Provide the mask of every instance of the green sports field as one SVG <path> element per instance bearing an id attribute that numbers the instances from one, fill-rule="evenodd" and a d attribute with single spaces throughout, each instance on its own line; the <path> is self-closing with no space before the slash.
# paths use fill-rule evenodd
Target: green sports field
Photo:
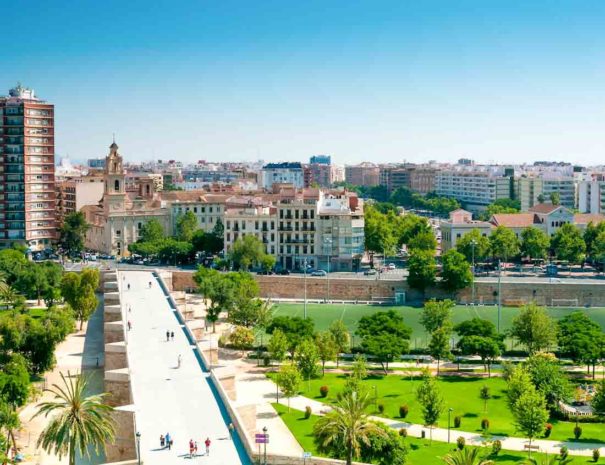
<path id="1" fill-rule="evenodd" d="M 413 330 L 411 342 L 412 347 L 425 347 L 427 342 L 427 336 L 420 322 L 421 307 L 354 304 L 314 304 L 307 304 L 307 314 L 314 322 L 317 330 L 326 330 L 333 320 L 342 319 L 352 333 L 357 329 L 357 323 L 361 317 L 380 311 L 386 311 L 392 309 L 401 314 L 404 320 Z M 456 306 L 453 310 L 452 317 L 454 324 L 466 320 L 477 317 L 491 321 L 496 325 L 498 311 L 496 306 Z M 605 308 L 574 309 L 561 307 L 547 309 L 553 318 L 559 319 L 572 312 L 580 310 L 588 315 L 605 330 Z M 302 317 L 304 313 L 303 304 L 278 303 L 273 306 L 275 316 L 285 315 Z M 501 314 L 501 330 L 505 331 L 510 327 L 513 317 L 518 314 L 520 308 L 503 307 Z"/>

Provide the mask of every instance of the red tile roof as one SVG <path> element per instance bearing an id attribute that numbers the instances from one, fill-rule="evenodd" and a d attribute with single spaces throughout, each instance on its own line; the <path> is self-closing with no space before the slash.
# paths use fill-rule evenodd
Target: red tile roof
<path id="1" fill-rule="evenodd" d="M 498 226 L 502 226 L 514 228 L 518 228 L 529 227 L 534 224 L 534 213 L 514 213 L 510 214 L 497 214 L 493 215 L 491 221 L 494 225 Z"/>
<path id="2" fill-rule="evenodd" d="M 591 222 L 595 224 L 605 221 L 605 216 L 600 214 L 583 214 L 574 214 L 574 224 L 588 224 Z"/>
<path id="3" fill-rule="evenodd" d="M 563 208 L 562 207 L 561 205 L 554 205 L 551 203 L 539 203 L 530 208 L 528 211 L 537 213 L 548 214 L 554 211 L 559 208 Z"/>

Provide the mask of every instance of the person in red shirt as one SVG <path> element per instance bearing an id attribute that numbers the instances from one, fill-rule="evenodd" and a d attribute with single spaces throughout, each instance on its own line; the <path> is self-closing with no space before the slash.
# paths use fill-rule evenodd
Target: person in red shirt
<path id="1" fill-rule="evenodd" d="M 207 437 L 205 441 L 206 453 L 206 455 L 209 455 L 209 450 L 211 443 L 210 439 Z"/>

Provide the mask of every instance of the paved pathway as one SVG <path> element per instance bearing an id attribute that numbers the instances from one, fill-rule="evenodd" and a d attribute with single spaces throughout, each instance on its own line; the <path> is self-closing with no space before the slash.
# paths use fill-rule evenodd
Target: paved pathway
<path id="1" fill-rule="evenodd" d="M 241 464 L 234 442 L 229 439 L 229 433 L 211 389 L 189 344 L 159 285 L 150 272 L 136 271 L 120 272 L 119 281 L 122 288 L 122 299 L 127 321 L 131 321 L 132 329 L 127 332 L 128 342 L 128 355 L 131 369 L 132 387 L 135 404 L 137 427 L 141 435 L 141 457 L 146 465 L 160 464 L 165 465 L 186 463 L 216 465 L 234 465 Z M 160 448 L 159 436 L 169 432 L 175 442 L 172 450 Z M 189 439 L 198 441 L 198 456 L 191 460 L 189 456 Z M 207 436 L 211 439 L 210 455 L 206 457 L 204 443 Z M 174 341 L 166 342 L 166 330 L 174 332 Z M 179 353 L 182 357 L 181 366 L 177 368 Z M 152 288 L 147 286 L 151 280 Z M 128 282 L 132 288 L 127 290 Z"/>

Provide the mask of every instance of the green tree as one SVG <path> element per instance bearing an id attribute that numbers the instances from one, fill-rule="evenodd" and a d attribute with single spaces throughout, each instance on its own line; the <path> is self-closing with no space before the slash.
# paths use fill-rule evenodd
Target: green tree
<path id="1" fill-rule="evenodd" d="M 447 290 L 453 292 L 466 288 L 471 285 L 474 279 L 470 264 L 467 261 L 463 254 L 454 249 L 450 249 L 442 255 L 442 270 L 441 275 L 442 279 L 441 284 Z"/>
<path id="2" fill-rule="evenodd" d="M 193 245 L 189 242 L 176 240 L 172 238 L 168 238 L 157 243 L 158 248 L 157 253 L 160 260 L 164 263 L 171 263 L 175 264 L 182 263 L 189 263 L 192 259 L 194 254 Z"/>
<path id="3" fill-rule="evenodd" d="M 228 319 L 232 324 L 249 327 L 256 326 L 260 321 L 268 319 L 269 303 L 259 300 L 259 286 L 257 282 L 251 274 L 246 272 L 233 272 L 221 275 L 230 284 L 231 294 L 229 304 L 223 309 L 229 312 Z"/>
<path id="4" fill-rule="evenodd" d="M 194 282 L 198 285 L 198 290 L 204 297 L 208 301 L 206 309 L 206 320 L 212 323 L 214 333 L 215 331 L 215 325 L 222 311 L 228 311 L 233 307 L 233 303 L 235 299 L 235 290 L 233 284 L 233 280 L 227 278 L 224 274 L 212 269 L 200 267 L 193 277 Z"/>
<path id="5" fill-rule="evenodd" d="M 483 235 L 480 230 L 475 228 L 460 238 L 456 243 L 456 249 L 463 254 L 469 263 L 472 263 L 474 255 L 475 262 L 482 262 L 490 256 L 490 242 L 488 237 Z"/>
<path id="6" fill-rule="evenodd" d="M 176 220 L 176 238 L 178 241 L 191 242 L 193 236 L 195 232 L 198 228 L 198 224 L 196 215 L 192 211 L 187 211 L 187 212 L 178 216 Z"/>
<path id="7" fill-rule="evenodd" d="M 385 312 L 377 312 L 373 314 L 363 316 L 359 321 L 356 333 L 362 338 L 362 342 L 361 346 L 365 353 L 372 355 L 380 362 L 386 374 L 389 362 L 398 358 L 409 350 L 409 340 L 411 336 L 411 328 L 405 324 L 401 315 L 392 310 Z"/>
<path id="8" fill-rule="evenodd" d="M 336 344 L 337 350 L 336 360 L 337 368 L 339 367 L 339 359 L 338 354 L 346 352 L 350 349 L 350 335 L 346 326 L 343 321 L 339 319 L 333 321 L 328 329 L 332 335 L 334 339 Z"/>
<path id="9" fill-rule="evenodd" d="M 442 458 L 443 462 L 448 465 L 492 465 L 495 463 L 491 460 L 485 460 L 480 457 L 480 448 L 470 448 L 466 447 L 461 450 L 456 450 L 446 455 Z"/>
<path id="10" fill-rule="evenodd" d="M 252 348 L 254 343 L 255 339 L 253 331 L 249 328 L 242 326 L 236 326 L 233 331 L 229 336 L 229 342 L 235 349 L 244 350 Z"/>
<path id="11" fill-rule="evenodd" d="M 513 230 L 503 226 L 498 226 L 491 234 L 489 238 L 491 251 L 494 257 L 505 262 L 509 259 L 518 255 L 520 251 L 519 245 L 519 241 Z"/>
<path id="12" fill-rule="evenodd" d="M 65 301 L 73 311 L 75 318 L 80 321 L 80 330 L 82 329 L 84 321 L 88 320 L 98 305 L 98 301 L 95 292 L 99 284 L 99 271 L 91 268 L 85 268 L 79 273 L 70 272 L 64 275 L 61 282 L 61 292 Z"/>
<path id="13" fill-rule="evenodd" d="M 585 314 L 581 312 L 576 311 L 559 320 L 557 324 L 558 326 L 557 338 L 559 349 L 562 353 L 570 357 L 576 363 L 586 364 L 589 372 L 591 364 L 593 368 L 593 380 L 595 376 L 595 366 L 602 354 L 602 349 L 605 345 L 605 338 L 600 326 Z"/>
<path id="14" fill-rule="evenodd" d="M 4 450 L 0 452 L 0 459 L 2 459 L 4 463 L 9 463 L 8 458 L 11 447 L 17 450 L 17 443 L 16 439 L 17 433 L 21 425 L 20 419 L 16 409 L 3 399 L 0 397 L 0 429 L 1 437 L 7 437 L 4 443 L 0 437 L 0 445 L 4 445 Z"/>
<path id="15" fill-rule="evenodd" d="M 506 392 L 507 396 L 507 402 L 509 407 L 512 411 L 518 398 L 525 392 L 531 390 L 535 390 L 530 374 L 524 366 L 520 365 L 516 365 L 512 369 L 507 381 L 507 388 Z"/>
<path id="16" fill-rule="evenodd" d="M 421 406 L 424 423 L 430 430 L 430 440 L 432 444 L 432 429 L 437 423 L 440 416 L 444 409 L 444 401 L 439 389 L 434 378 L 427 373 L 425 373 L 423 381 L 418 388 L 416 393 L 417 399 Z"/>
<path id="17" fill-rule="evenodd" d="M 300 371 L 294 364 L 287 364 L 281 366 L 275 377 L 275 382 L 284 395 L 288 400 L 288 411 L 290 411 L 290 399 L 298 394 L 299 387 L 302 380 Z"/>
<path id="18" fill-rule="evenodd" d="M 361 382 L 367 377 L 368 372 L 366 359 L 364 355 L 358 353 L 355 356 L 351 368 L 351 370 L 345 381 L 345 391 L 352 392 L 361 392 L 362 388 Z"/>
<path id="19" fill-rule="evenodd" d="M 91 447 L 97 454 L 105 450 L 106 444 L 115 441 L 115 424 L 111 416 L 113 408 L 105 402 L 106 393 L 95 395 L 86 396 L 89 378 L 79 375 L 72 375 L 68 372 L 67 378 L 61 373 L 62 385 L 53 384 L 53 388 L 46 390 L 54 395 L 54 400 L 39 404 L 36 416 L 51 417 L 36 444 L 47 452 L 56 454 L 60 458 L 67 454 L 69 459 L 69 465 L 76 465 L 76 452 L 85 457 L 90 458 Z"/>
<path id="20" fill-rule="evenodd" d="M 63 224 L 60 230 L 60 241 L 63 248 L 71 254 L 79 254 L 84 248 L 86 233 L 90 227 L 86 220 L 85 215 L 81 212 L 72 212 L 65 216 Z"/>
<path id="21" fill-rule="evenodd" d="M 491 376 L 491 366 L 502 353 L 503 343 L 499 339 L 475 335 L 471 335 L 467 336 L 463 336 L 458 342 L 457 345 L 463 355 L 476 355 L 480 357 L 484 366 L 488 372 L 488 376 Z"/>
<path id="22" fill-rule="evenodd" d="M 318 333 L 315 338 L 315 341 L 319 357 L 321 361 L 322 365 L 322 375 L 325 375 L 325 365 L 327 361 L 331 361 L 336 359 L 338 354 L 338 345 L 336 339 L 331 331 L 327 330 Z"/>
<path id="23" fill-rule="evenodd" d="M 27 362 L 21 354 L 15 353 L 3 356 L 3 362 L 0 366 L 0 398 L 16 409 L 25 405 L 30 394 L 31 388 L 30 376 L 27 367 Z"/>
<path id="24" fill-rule="evenodd" d="M 349 391 L 340 396 L 332 411 L 318 419 L 313 429 L 315 443 L 320 451 L 332 455 L 338 455 L 340 451 L 345 450 L 346 465 L 351 465 L 353 460 L 360 457 L 362 445 L 370 446 L 370 434 L 384 434 L 382 429 L 378 428 L 376 424 L 370 421 L 367 412 L 371 400 L 367 393 L 361 393 L 354 391 Z"/>
<path id="25" fill-rule="evenodd" d="M 434 285 L 436 276 L 436 267 L 434 253 L 435 252 L 416 249 L 412 249 L 409 256 L 408 263 L 408 274 L 407 281 L 410 287 L 424 292 L 427 287 Z"/>
<path id="26" fill-rule="evenodd" d="M 377 428 L 382 431 L 381 434 L 373 433 L 369 434 L 369 445 L 362 444 L 360 458 L 365 463 L 371 463 L 379 465 L 405 465 L 406 461 L 407 449 L 405 445 L 405 440 L 392 428 L 387 425 L 378 422 L 374 422 Z"/>
<path id="27" fill-rule="evenodd" d="M 549 198 L 552 204 L 556 206 L 560 205 L 560 194 L 557 192 L 551 192 L 549 196 Z"/>
<path id="28" fill-rule="evenodd" d="M 296 350 L 300 343 L 305 339 L 309 339 L 313 338 L 314 332 L 314 322 L 310 319 L 303 319 L 299 317 L 277 316 L 272 319 L 266 330 L 268 334 L 273 334 L 275 330 L 279 329 L 284 333 L 288 341 L 288 349 L 293 360 L 295 358 Z"/>
<path id="29" fill-rule="evenodd" d="M 519 314 L 513 318 L 512 325 L 510 332 L 512 336 L 518 340 L 521 344 L 525 345 L 530 355 L 547 348 L 554 344 L 556 340 L 556 326 L 553 321 L 548 315 L 545 308 L 539 306 L 534 303 L 530 303 L 522 308 Z"/>
<path id="30" fill-rule="evenodd" d="M 521 255 L 525 257 L 529 257 L 533 259 L 543 259 L 547 257 L 550 244 L 550 237 L 540 229 L 533 227 L 528 227 L 523 230 L 521 234 Z"/>
<path id="31" fill-rule="evenodd" d="M 295 359 L 299 370 L 304 379 L 310 380 L 309 379 L 318 377 L 318 364 L 320 360 L 318 349 L 313 340 L 308 338 L 302 340 L 298 346 L 296 351 L 296 355 Z"/>
<path id="32" fill-rule="evenodd" d="M 398 243 L 401 245 L 406 244 L 411 249 L 416 248 L 422 250 L 434 251 L 436 247 L 433 247 L 434 241 L 434 236 L 433 231 L 427 219 L 413 214 L 408 213 L 400 218 L 400 223 L 397 228 Z M 419 237 L 421 238 L 418 242 L 416 247 L 414 247 L 414 240 Z"/>
<path id="33" fill-rule="evenodd" d="M 397 240 L 394 235 L 394 223 L 388 220 L 387 214 L 382 213 L 371 205 L 367 205 L 364 209 L 365 249 L 371 253 L 384 253 L 391 254 L 395 252 Z"/>
<path id="34" fill-rule="evenodd" d="M 428 348 L 431 356 L 437 359 L 437 375 L 440 375 L 440 360 L 449 358 L 451 354 L 450 349 L 450 327 L 441 327 L 432 332 Z"/>
<path id="35" fill-rule="evenodd" d="M 529 455 L 531 455 L 531 446 L 532 440 L 543 432 L 545 424 L 548 419 L 548 413 L 546 409 L 546 402 L 544 396 L 536 390 L 530 389 L 521 394 L 514 404 L 513 413 L 517 427 L 529 440 Z"/>
<path id="36" fill-rule="evenodd" d="M 491 400 L 491 395 L 489 387 L 485 385 L 480 389 L 480 393 L 479 395 L 480 399 L 484 401 L 484 413 L 487 413 L 487 403 L 490 398 Z"/>
<path id="37" fill-rule="evenodd" d="M 539 353 L 528 358 L 524 365 L 530 376 L 533 384 L 537 391 L 541 393 L 545 398 L 548 406 L 552 411 L 556 411 L 559 407 L 559 401 L 565 400 L 570 396 L 571 390 L 567 375 L 561 369 L 559 362 L 552 354 Z"/>
<path id="38" fill-rule="evenodd" d="M 452 309 L 455 305 L 454 301 L 447 299 L 439 301 L 434 299 L 427 301 L 425 301 L 420 318 L 420 322 L 428 333 L 432 333 L 438 329 L 451 326 L 451 313 Z"/>
<path id="39" fill-rule="evenodd" d="M 284 360 L 288 351 L 288 340 L 286 335 L 279 329 L 275 329 L 272 335 L 268 345 L 268 350 L 272 358 L 279 363 Z"/>
<path id="40" fill-rule="evenodd" d="M 154 242 L 161 241 L 165 236 L 163 227 L 161 223 L 156 219 L 151 219 L 141 227 L 139 234 L 139 242 Z"/>
<path id="41" fill-rule="evenodd" d="M 602 415 L 605 411 L 605 379 L 599 382 L 596 387 L 595 393 L 591 401 L 591 405 L 596 413 Z"/>
<path id="42" fill-rule="evenodd" d="M 408 241 L 408 249 L 416 249 L 430 251 L 435 251 L 437 246 L 437 241 L 433 232 L 431 231 L 423 231 L 419 233 Z"/>
<path id="43" fill-rule="evenodd" d="M 265 256 L 265 248 L 260 239 L 253 235 L 247 235 L 237 239 L 234 243 L 228 254 L 229 259 L 237 269 L 247 270 L 252 266 L 261 262 Z"/>
<path id="44" fill-rule="evenodd" d="M 586 250 L 586 246 L 581 232 L 574 224 L 566 223 L 558 229 L 552 237 L 551 244 L 553 250 L 559 260 L 564 260 L 573 263 L 581 263 L 584 259 Z"/>
<path id="45" fill-rule="evenodd" d="M 595 250 L 594 246 L 596 240 L 598 236 L 605 232 L 605 222 L 594 223 L 591 221 L 587 226 L 584 232 L 583 237 L 586 247 L 586 251 L 587 255 L 594 259 L 597 259 L 596 255 L 598 255 Z M 605 235 L 603 235 L 601 241 L 598 241 L 601 243 L 600 252 L 605 252 Z"/>

